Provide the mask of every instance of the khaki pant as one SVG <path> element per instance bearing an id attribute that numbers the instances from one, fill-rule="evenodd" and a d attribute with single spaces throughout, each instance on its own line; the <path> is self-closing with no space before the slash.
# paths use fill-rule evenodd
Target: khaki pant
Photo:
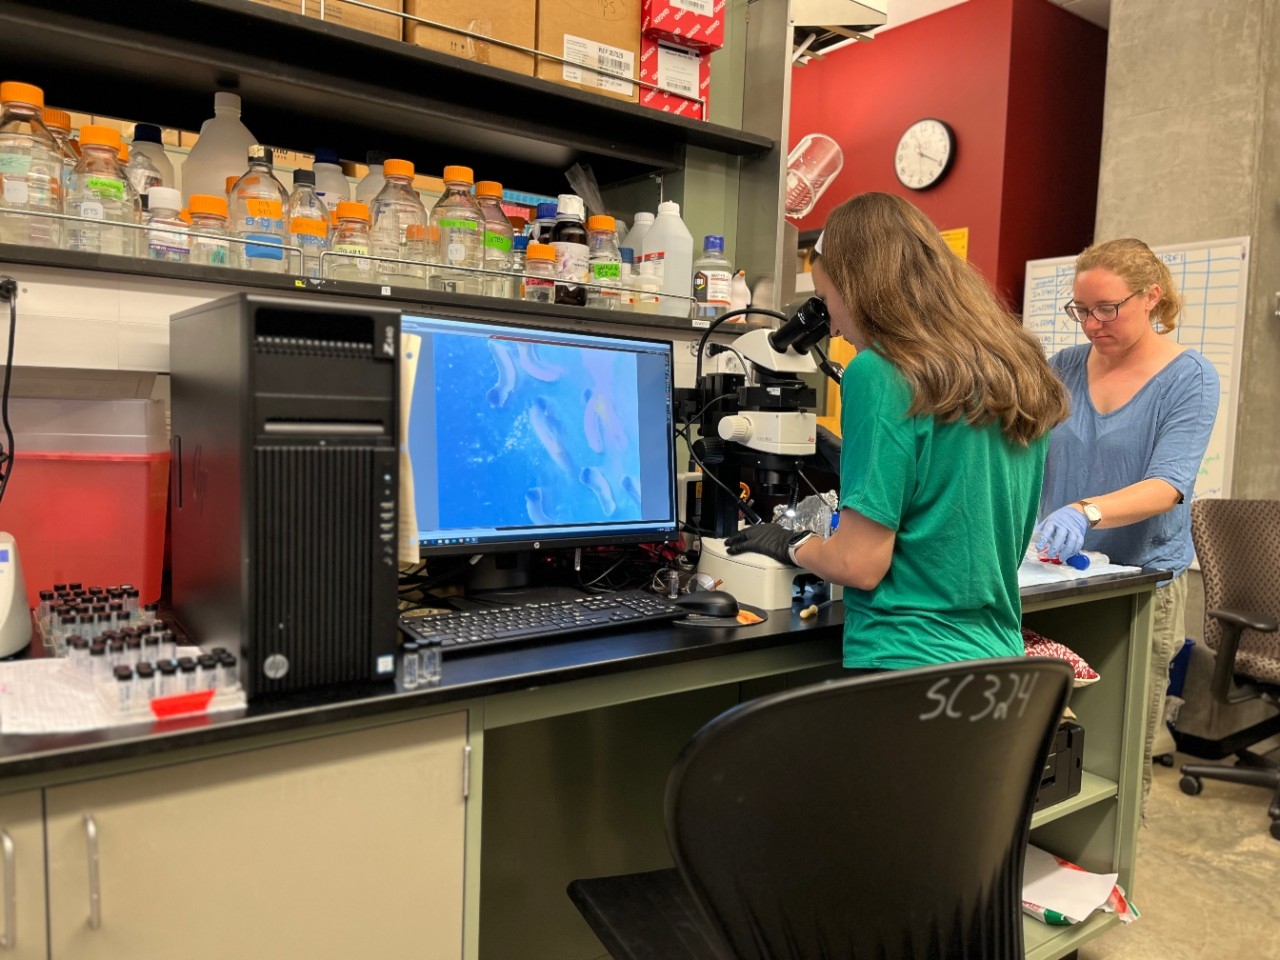
<path id="1" fill-rule="evenodd" d="M 1152 759 L 1153 747 L 1163 724 L 1166 691 L 1168 684 L 1171 661 L 1182 648 L 1186 634 L 1185 616 L 1187 600 L 1188 578 L 1184 573 L 1164 586 L 1157 588 L 1154 599 L 1155 609 L 1152 636 L 1152 657 L 1150 669 L 1150 684 L 1143 758 L 1142 810 L 1144 823 L 1146 816 L 1146 805 L 1152 782 Z"/>

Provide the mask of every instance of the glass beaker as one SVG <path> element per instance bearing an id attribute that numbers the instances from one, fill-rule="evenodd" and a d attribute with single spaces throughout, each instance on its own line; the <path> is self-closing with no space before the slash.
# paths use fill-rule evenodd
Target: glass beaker
<path id="1" fill-rule="evenodd" d="M 839 145 L 829 136 L 819 133 L 812 133 L 804 137 L 788 155 L 786 187 L 786 215 L 795 218 L 804 217 L 812 211 L 818 200 L 843 167 L 843 154 Z"/>

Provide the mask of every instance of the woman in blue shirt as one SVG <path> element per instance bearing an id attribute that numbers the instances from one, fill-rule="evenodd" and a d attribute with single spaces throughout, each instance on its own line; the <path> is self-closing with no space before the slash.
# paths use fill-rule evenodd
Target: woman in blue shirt
<path id="1" fill-rule="evenodd" d="M 1072 396 L 1071 416 L 1052 431 L 1040 504 L 1041 517 L 1034 539 L 1036 547 L 1049 557 L 1068 557 L 1085 548 L 1102 552 L 1115 563 L 1166 569 L 1174 576 L 1157 588 L 1147 729 L 1144 748 L 1143 805 L 1150 790 L 1152 745 L 1162 717 L 1170 662 L 1185 638 L 1186 571 L 1193 559 L 1189 505 L 1216 415 L 1220 389 L 1215 369 L 1203 356 L 1166 335 L 1174 331 L 1182 303 L 1167 267 L 1145 244 L 1135 239 L 1119 239 L 1091 246 L 1077 258 L 1072 298 L 1065 306 L 1066 313 L 1080 325 L 1089 342 L 1056 353 L 1050 362 Z"/>

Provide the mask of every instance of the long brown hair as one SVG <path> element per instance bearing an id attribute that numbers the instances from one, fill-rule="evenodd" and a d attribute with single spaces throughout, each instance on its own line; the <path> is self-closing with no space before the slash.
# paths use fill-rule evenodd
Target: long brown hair
<path id="1" fill-rule="evenodd" d="M 1170 272 L 1164 263 L 1143 241 L 1132 238 L 1121 238 L 1092 245 L 1077 257 L 1075 268 L 1076 275 L 1097 268 L 1109 270 L 1123 279 L 1132 293 L 1143 293 L 1152 285 L 1160 285 L 1161 297 L 1150 313 L 1156 333 L 1166 334 L 1174 330 L 1184 302 L 1177 290 Z"/>
<path id="2" fill-rule="evenodd" d="M 864 340 L 902 372 L 913 394 L 909 415 L 930 414 L 948 423 L 963 418 L 973 426 L 998 421 L 1005 437 L 1024 446 L 1046 433 L 1069 414 L 1066 391 L 1046 362 L 1041 344 L 1002 306 L 981 276 L 949 249 L 928 217 L 904 199 L 884 193 L 865 193 L 844 202 L 831 213 L 824 227 L 822 266 L 843 299 Z"/>

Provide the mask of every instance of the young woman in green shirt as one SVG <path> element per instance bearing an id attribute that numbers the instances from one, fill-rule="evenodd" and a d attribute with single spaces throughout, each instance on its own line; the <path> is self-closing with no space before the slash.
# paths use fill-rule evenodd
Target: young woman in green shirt
<path id="1" fill-rule="evenodd" d="M 754 551 L 793 563 L 845 588 L 844 666 L 855 670 L 899 669 L 969 659 L 1021 655 L 1018 569 L 1035 524 L 1050 429 L 1068 415 L 1066 392 L 1047 364 L 1041 345 L 1000 303 L 977 272 L 948 248 L 931 222 L 909 202 L 889 194 L 867 193 L 845 202 L 830 215 L 818 247 L 812 280 L 831 317 L 832 330 L 859 350 L 843 374 L 839 529 L 828 539 L 793 533 L 772 524 L 758 524 L 729 539 L 729 552 Z"/>

